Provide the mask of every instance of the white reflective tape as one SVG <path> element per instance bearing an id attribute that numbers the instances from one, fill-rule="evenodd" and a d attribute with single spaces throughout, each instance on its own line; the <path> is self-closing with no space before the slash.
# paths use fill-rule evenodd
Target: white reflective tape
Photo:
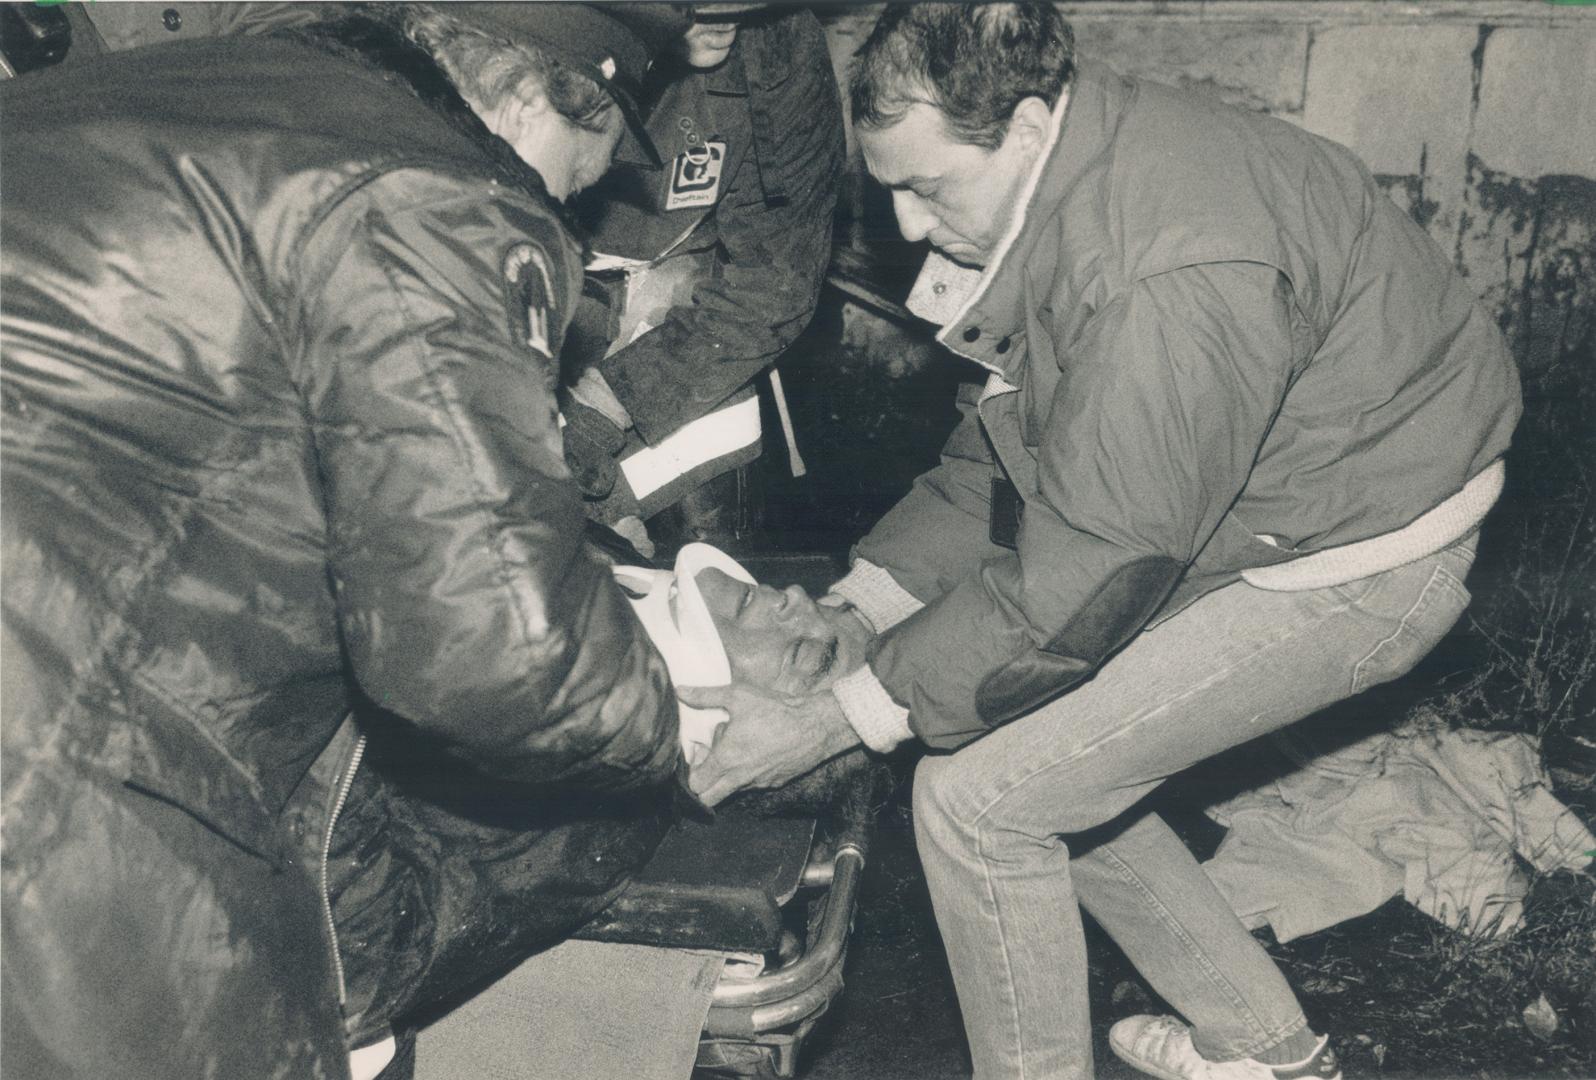
<path id="1" fill-rule="evenodd" d="M 656 446 L 644 448 L 621 460 L 620 466 L 636 498 L 642 499 L 695 468 L 748 446 L 760 439 L 761 431 L 758 397 L 750 397 L 691 422 Z"/>
<path id="2" fill-rule="evenodd" d="M 584 268 L 587 272 L 599 272 L 609 270 L 620 270 L 628 273 L 646 267 L 650 264 L 649 260 L 633 258 L 597 252 L 593 252 Z"/>
<path id="3" fill-rule="evenodd" d="M 349 1066 L 352 1080 L 373 1080 L 395 1058 L 397 1046 L 395 1036 L 391 1033 L 380 1041 L 352 1051 L 349 1056 Z"/>

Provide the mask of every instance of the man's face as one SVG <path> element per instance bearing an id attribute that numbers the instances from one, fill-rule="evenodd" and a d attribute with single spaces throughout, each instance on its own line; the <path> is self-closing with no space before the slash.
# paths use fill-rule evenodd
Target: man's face
<path id="1" fill-rule="evenodd" d="M 700 21 L 693 23 L 683 36 L 683 54 L 688 64 L 696 69 L 705 70 L 717 67 L 727 59 L 734 45 L 738 31 L 738 24 L 734 22 L 716 22 Z"/>
<path id="2" fill-rule="evenodd" d="M 742 582 L 713 567 L 698 572 L 696 582 L 725 647 L 734 679 L 784 694 L 802 696 L 828 689 L 840 676 L 863 664 L 870 636 L 863 623 L 846 608 L 821 607 L 796 585 L 783 590 Z"/>
<path id="3" fill-rule="evenodd" d="M 926 237 L 934 248 L 953 260 L 971 266 L 984 267 L 994 253 L 1018 208 L 1019 193 L 1041 148 L 1031 124 L 1012 122 L 1002 144 L 992 150 L 951 138 L 936 107 L 919 102 L 909 107 L 898 121 L 884 128 L 860 127 L 856 132 L 869 173 L 890 191 L 901 233 L 912 242 Z M 1037 99 L 1026 99 L 1040 106 L 1045 116 L 1046 106 Z"/>
<path id="4" fill-rule="evenodd" d="M 618 107 L 611 105 L 601 115 L 603 126 L 598 132 L 578 126 L 556 111 L 539 90 L 528 88 L 525 98 L 510 98 L 498 110 L 478 111 L 488 128 L 509 142 L 519 156 L 541 175 L 552 197 L 561 201 L 594 183 L 608 171 L 625 122 Z"/>

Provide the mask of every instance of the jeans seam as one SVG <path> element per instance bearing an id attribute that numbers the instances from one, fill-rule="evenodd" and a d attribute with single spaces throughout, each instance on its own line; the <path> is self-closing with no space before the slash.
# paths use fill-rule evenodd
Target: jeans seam
<path id="1" fill-rule="evenodd" d="M 997 925 L 999 942 L 1002 942 L 1005 971 L 1004 993 L 1007 997 L 1008 1011 L 1013 1028 L 1015 1046 L 1020 1074 L 1020 1080 L 1024 1080 L 1026 1070 L 1025 1045 L 1017 998 L 1014 992 L 1017 980 L 1014 974 L 1010 944 L 1011 935 L 1005 932 L 1003 916 L 991 875 L 992 861 L 985 856 L 985 833 L 977 823 L 977 838 L 976 853 L 981 862 L 983 879 Z"/>
<path id="2" fill-rule="evenodd" d="M 1273 1048 L 1298 1031 L 1309 1030 L 1309 1025 L 1305 1014 L 1299 1009 L 1291 1021 L 1277 1029 L 1268 1032 L 1257 1041 L 1239 1049 L 1228 1047 L 1226 1052 L 1229 1056 L 1215 1060 L 1220 1063 L 1228 1061 L 1255 1059 L 1258 1054 Z"/>
<path id="3" fill-rule="evenodd" d="M 1443 566 L 1437 563 L 1415 601 L 1402 616 L 1393 632 L 1374 646 L 1370 651 L 1353 669 L 1351 691 L 1356 694 L 1377 683 L 1364 683 L 1365 668 L 1390 646 L 1409 634 L 1413 622 L 1433 606 L 1435 593 L 1438 588 L 1446 590 L 1456 598 L 1467 602 L 1466 588 Z"/>
<path id="4" fill-rule="evenodd" d="M 1073 763 L 1083 756 L 1110 742 L 1125 736 L 1140 723 L 1173 707 L 1180 702 L 1196 695 L 1269 650 L 1300 637 L 1308 631 L 1300 628 L 1287 637 L 1274 639 L 1264 643 L 1222 668 L 1212 672 L 1199 682 L 1185 688 L 1181 693 L 1139 713 L 1123 726 L 1077 749 L 1065 757 L 1053 759 L 1039 766 L 993 796 L 971 819 L 971 825 L 975 827 L 1002 801 L 1015 791 L 1053 768 Z M 1313 622 L 1314 629 L 1330 618 L 1343 614 L 1356 605 L 1351 602 L 1344 602 L 1319 615 Z"/>
<path id="5" fill-rule="evenodd" d="M 1142 895 L 1164 923 L 1187 948 L 1188 955 L 1197 962 L 1212 986 L 1224 993 L 1237 1013 L 1256 1036 L 1237 1054 L 1237 1058 L 1245 1058 L 1267 1049 L 1306 1025 L 1306 1019 L 1300 1008 L 1291 1020 L 1278 1029 L 1271 1029 L 1262 1022 L 1241 993 L 1218 970 L 1203 952 L 1197 948 L 1183 925 L 1172 917 L 1156 893 L 1148 887 L 1131 866 L 1117 855 L 1110 841 L 1098 845 L 1093 852 L 1110 863 L 1122 879 Z"/>

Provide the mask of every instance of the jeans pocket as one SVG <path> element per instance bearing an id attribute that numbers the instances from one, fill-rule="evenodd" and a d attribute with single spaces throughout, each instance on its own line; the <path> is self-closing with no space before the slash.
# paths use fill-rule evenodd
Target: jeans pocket
<path id="1" fill-rule="evenodd" d="M 1443 553 L 1404 570 L 1430 568 L 1429 575 L 1413 604 L 1399 616 L 1394 613 L 1376 616 L 1393 628 L 1353 669 L 1351 690 L 1354 694 L 1404 675 L 1435 647 L 1456 622 L 1472 598 L 1457 571 L 1448 568 L 1460 564 Z M 1466 563 L 1458 568 L 1466 573 Z"/>
<path id="2" fill-rule="evenodd" d="M 1363 602 L 1380 584 L 1382 575 L 1376 575 L 1359 579 L 1346 583 L 1327 587 L 1323 591 L 1335 604 L 1357 605 Z"/>

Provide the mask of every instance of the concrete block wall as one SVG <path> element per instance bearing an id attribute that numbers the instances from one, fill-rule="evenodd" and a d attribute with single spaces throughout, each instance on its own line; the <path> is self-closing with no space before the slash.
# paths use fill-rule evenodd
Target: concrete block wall
<path id="1" fill-rule="evenodd" d="M 1590 367 L 1596 307 L 1596 8 L 1528 0 L 1077 0 L 1059 5 L 1075 26 L 1080 53 L 1103 59 L 1121 71 L 1216 95 L 1230 103 L 1282 117 L 1351 147 L 1363 157 L 1390 195 L 1422 222 L 1498 315 L 1528 376 L 1570 361 Z M 839 77 L 881 8 L 877 5 L 832 9 L 824 15 Z M 866 204 L 857 187 L 851 197 L 861 210 Z"/>

